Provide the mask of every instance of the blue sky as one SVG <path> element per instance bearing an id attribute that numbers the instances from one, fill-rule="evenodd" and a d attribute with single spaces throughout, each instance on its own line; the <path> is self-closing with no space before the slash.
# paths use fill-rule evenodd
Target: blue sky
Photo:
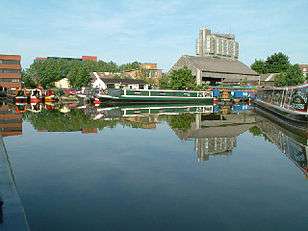
<path id="1" fill-rule="evenodd" d="M 79 57 L 83 55 L 97 55 L 99 59 L 120 63 L 131 62 L 135 60 L 142 62 L 157 62 L 161 68 L 168 69 L 182 54 L 195 54 L 195 40 L 200 27 L 207 26 L 215 32 L 233 32 L 240 44 L 240 60 L 247 64 L 251 64 L 255 58 L 264 58 L 272 53 L 280 51 L 285 52 L 293 63 L 308 63 L 308 0 L 237 1 L 225 0 L 206 1 L 196 0 L 192 1 L 156 0 L 139 1 L 135 0 L 118 1 L 94 0 L 60 0 L 0 0 L 1 13 L 0 18 L 0 53 L 10 53 L 22 55 L 22 62 L 24 67 L 28 66 L 36 56 L 58 56 Z"/>

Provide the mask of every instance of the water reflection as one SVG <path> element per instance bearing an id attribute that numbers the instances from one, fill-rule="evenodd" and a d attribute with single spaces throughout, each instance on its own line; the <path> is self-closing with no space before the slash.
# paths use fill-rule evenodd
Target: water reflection
<path id="1" fill-rule="evenodd" d="M 16 105 L 12 105 L 3 103 L 0 106 L 0 135 L 3 137 L 10 136 L 14 136 L 21 135 L 22 133 L 22 119 L 23 115 L 19 112 L 15 106 Z"/>
<path id="2" fill-rule="evenodd" d="M 300 130 L 293 127 L 289 126 L 283 121 L 277 122 L 275 118 L 265 112 L 258 110 L 256 117 L 257 124 L 254 130 L 250 131 L 256 136 L 263 136 L 265 139 L 274 144 L 278 147 L 280 151 L 288 157 L 303 173 L 308 178 L 308 162 L 307 158 L 308 150 L 308 130 Z"/>
<path id="3" fill-rule="evenodd" d="M 3 104 L 0 108 L 0 126 L 2 136 L 22 135 L 22 119 L 29 121 L 38 132 L 80 132 L 84 134 L 96 133 L 106 128 L 112 128 L 119 124 L 125 127 L 129 127 L 143 129 L 155 129 L 159 123 L 166 122 L 180 140 L 194 142 L 195 150 L 198 161 L 206 161 L 215 156 L 229 156 L 237 145 L 237 137 L 243 133 L 248 131 L 255 136 L 262 136 L 268 141 L 276 145 L 285 155 L 289 157 L 306 176 L 308 170 L 307 155 L 308 150 L 307 135 L 307 131 L 299 131 L 283 123 L 279 123 L 268 115 L 263 114 L 260 111 L 256 112 L 252 105 L 242 104 L 238 104 L 226 106 L 214 105 L 133 105 L 127 106 L 102 108 L 91 105 L 80 105 L 76 102 L 69 104 L 31 104 L 9 105 Z"/>

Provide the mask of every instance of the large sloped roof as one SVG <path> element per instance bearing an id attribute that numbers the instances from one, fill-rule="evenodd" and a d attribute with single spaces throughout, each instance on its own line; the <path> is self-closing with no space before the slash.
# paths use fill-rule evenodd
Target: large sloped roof
<path id="1" fill-rule="evenodd" d="M 258 76 L 258 74 L 246 65 L 239 61 L 230 59 L 213 57 L 207 56 L 209 57 L 193 56 L 185 55 L 181 57 L 181 59 L 185 59 L 185 62 L 188 63 L 198 69 L 204 71 L 212 72 L 225 73 L 239 74 L 252 75 Z"/>

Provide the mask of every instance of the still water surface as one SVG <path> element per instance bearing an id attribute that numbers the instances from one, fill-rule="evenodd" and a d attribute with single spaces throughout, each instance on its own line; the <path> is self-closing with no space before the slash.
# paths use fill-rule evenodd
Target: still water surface
<path id="1" fill-rule="evenodd" d="M 38 113 L 28 112 L 23 113 L 22 133 L 17 136 L 8 136 L 4 139 L 14 170 L 17 185 L 27 216 L 32 231 L 79 230 L 251 230 L 297 230 L 306 228 L 308 224 L 308 181 L 305 176 L 307 168 L 307 136 L 289 130 L 257 113 L 248 106 L 215 109 L 208 113 L 209 108 L 187 109 L 185 115 L 171 109 L 149 114 L 139 108 L 132 111 L 120 109 L 110 110 L 91 108 L 44 111 Z"/>

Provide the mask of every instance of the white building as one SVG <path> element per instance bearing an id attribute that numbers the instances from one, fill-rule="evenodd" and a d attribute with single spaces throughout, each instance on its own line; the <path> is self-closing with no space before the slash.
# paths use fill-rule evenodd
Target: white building
<path id="1" fill-rule="evenodd" d="M 91 72 L 92 81 L 91 79 L 91 84 L 93 88 L 103 89 L 104 90 L 108 88 L 123 89 L 129 89 L 136 90 L 143 89 L 147 90 L 149 86 L 148 85 L 145 81 L 141 80 L 126 78 L 124 79 L 116 76 L 115 74 L 106 72 L 93 72 L 92 74 Z"/>
<path id="2" fill-rule="evenodd" d="M 239 43 L 235 41 L 235 36 L 232 34 L 224 34 L 212 33 L 210 29 L 205 28 L 201 28 L 199 32 L 199 36 L 196 43 L 196 55 L 199 56 L 212 56 L 228 58 L 233 59 L 238 59 L 239 55 Z"/>
<path id="3" fill-rule="evenodd" d="M 56 88 L 64 89 L 68 89 L 71 88 L 69 81 L 67 78 L 64 78 L 54 83 Z"/>

